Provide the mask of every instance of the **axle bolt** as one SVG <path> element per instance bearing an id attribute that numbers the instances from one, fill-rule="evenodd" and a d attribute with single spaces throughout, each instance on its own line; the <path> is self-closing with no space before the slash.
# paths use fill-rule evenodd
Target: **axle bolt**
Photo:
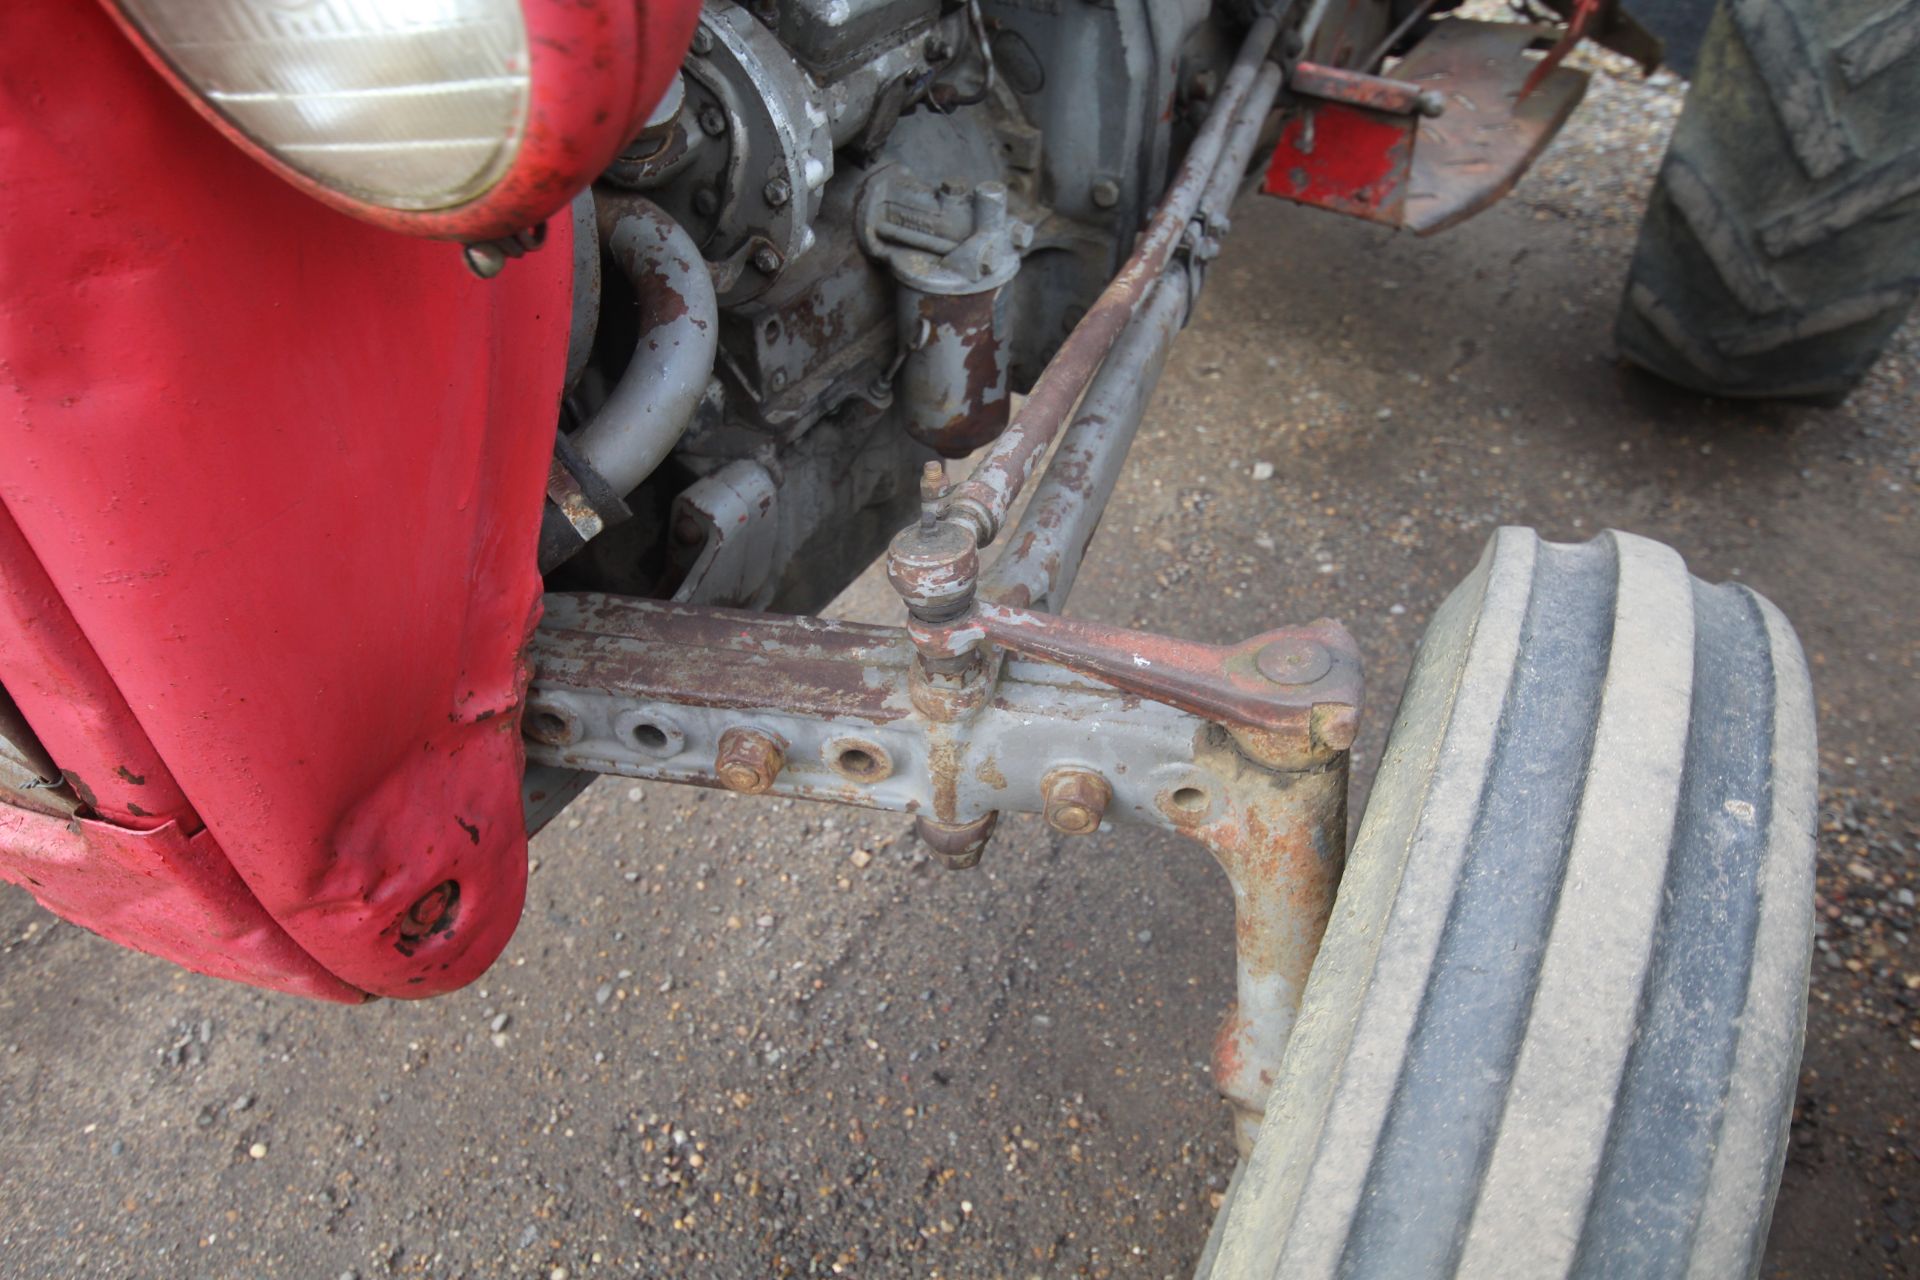
<path id="1" fill-rule="evenodd" d="M 1110 178 L 1100 178 L 1093 183 L 1090 190 L 1090 198 L 1095 207 L 1101 209 L 1111 209 L 1117 205 L 1121 194 L 1118 184 Z"/>
<path id="2" fill-rule="evenodd" d="M 784 178 L 776 177 L 769 180 L 764 186 L 763 195 L 768 205 L 778 208 L 786 205 L 791 197 L 791 187 Z"/>
<path id="3" fill-rule="evenodd" d="M 784 747 L 770 735 L 754 729 L 736 728 L 727 731 L 720 740 L 715 766 L 720 780 L 727 789 L 744 794 L 760 794 L 769 790 L 785 764 Z"/>
<path id="4" fill-rule="evenodd" d="M 710 31 L 703 25 L 696 28 L 691 40 L 691 52 L 698 56 L 706 56 L 712 52 L 713 46 L 713 37 Z"/>
<path id="5" fill-rule="evenodd" d="M 1305 636 L 1285 636 L 1266 645 L 1255 655 L 1255 666 L 1261 675 L 1277 684 L 1295 686 L 1310 684 L 1326 675 L 1332 667 L 1332 657 L 1323 646 Z"/>
<path id="6" fill-rule="evenodd" d="M 752 259 L 753 265 L 764 274 L 771 275 L 780 270 L 782 263 L 781 255 L 771 246 L 764 245 L 753 252 Z"/>
<path id="7" fill-rule="evenodd" d="M 697 119 L 702 130 L 710 136 L 719 136 L 727 131 L 728 123 L 726 115 L 717 106 L 709 105 L 700 109 Z"/>
<path id="8" fill-rule="evenodd" d="M 1111 798 L 1111 787 L 1099 773 L 1076 768 L 1056 770 L 1048 774 L 1043 784 L 1044 800 L 1044 821 L 1060 834 L 1072 836 L 1093 834 L 1099 827 Z"/>
<path id="9" fill-rule="evenodd" d="M 920 814 L 915 821 L 916 832 L 924 844 L 936 854 L 948 870 L 966 870 L 977 866 L 997 824 L 999 812 L 990 812 L 982 817 L 969 822 L 947 823 Z"/>

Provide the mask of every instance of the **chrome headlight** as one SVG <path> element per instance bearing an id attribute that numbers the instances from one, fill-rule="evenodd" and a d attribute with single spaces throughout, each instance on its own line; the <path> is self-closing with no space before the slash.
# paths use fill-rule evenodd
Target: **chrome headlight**
<path id="1" fill-rule="evenodd" d="M 465 204 L 494 186 L 512 165 L 526 131 L 531 85 L 526 21 L 518 0 L 118 0 L 128 19 L 188 86 L 247 139 L 291 169 L 344 197 L 393 210 L 427 211 Z"/>

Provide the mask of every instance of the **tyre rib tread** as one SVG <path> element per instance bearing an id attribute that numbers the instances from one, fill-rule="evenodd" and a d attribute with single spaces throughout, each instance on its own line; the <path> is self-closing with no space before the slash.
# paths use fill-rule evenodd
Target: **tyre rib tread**
<path id="1" fill-rule="evenodd" d="M 1744 373 L 1720 355 L 1719 349 L 1697 338 L 1688 329 L 1673 306 L 1646 283 L 1636 280 L 1629 284 L 1628 303 L 1639 316 L 1644 319 L 1678 356 L 1709 382 L 1725 387 L 1735 385 L 1744 379 Z"/>
<path id="2" fill-rule="evenodd" d="M 1764 314 L 1782 309 L 1789 302 L 1761 255 L 1750 245 L 1745 231 L 1731 215 L 1721 197 L 1690 163 L 1676 155 L 1664 171 L 1665 191 L 1729 290 L 1753 312 Z"/>
<path id="3" fill-rule="evenodd" d="M 1920 146 L 1916 146 L 1869 169 L 1766 223 L 1760 230 L 1760 240 L 1767 253 L 1777 259 L 1835 237 L 1920 192 Z"/>
<path id="4" fill-rule="evenodd" d="M 1534 1004 L 1459 1270 L 1472 1276 L 1541 1276 L 1565 1274 L 1571 1264 L 1594 1175 L 1602 1160 L 1656 945 L 1681 792 L 1669 785 L 1688 760 L 1695 645 L 1691 580 L 1679 555 L 1656 542 L 1615 537 L 1618 579 L 1605 680 L 1598 693 L 1593 748 L 1583 782 L 1565 871 L 1534 993 Z M 1618 821 L 1624 807 L 1635 813 L 1631 825 Z"/>
<path id="5" fill-rule="evenodd" d="M 1850 87 L 1858 88 L 1920 49 L 1920 4 L 1909 0 L 1902 0 L 1873 17 L 1840 43 L 1836 51 L 1836 60 Z"/>
<path id="6" fill-rule="evenodd" d="M 1747 1003 L 1759 903 L 1758 888 L 1772 816 L 1770 778 L 1773 749 L 1774 662 L 1755 597 L 1742 588 L 1693 586 L 1699 642 L 1694 655 L 1696 700 L 1678 792 L 1682 800 L 1641 1024 L 1619 1092 L 1617 1114 L 1583 1234 L 1575 1276 L 1684 1275 L 1697 1225 L 1714 1209 L 1708 1192 L 1714 1151 L 1718 1145 L 1742 1027 L 1734 1013 Z"/>
<path id="7" fill-rule="evenodd" d="M 1578 547 L 1539 545 L 1515 673 L 1471 828 L 1457 859 L 1438 949 L 1424 976 L 1418 1020 L 1399 1053 L 1398 1079 L 1339 1266 L 1342 1276 L 1447 1275 L 1458 1266 L 1469 1220 L 1493 1146 L 1529 1018 L 1595 734 L 1591 712 L 1605 681 L 1607 648 L 1593 639 L 1608 632 L 1618 571 L 1612 543 L 1599 539 Z"/>
<path id="8" fill-rule="evenodd" d="M 1920 278 L 1833 300 L 1821 306 L 1776 317 L 1755 326 L 1727 331 L 1718 336 L 1715 344 L 1724 355 L 1740 357 L 1757 356 L 1802 341 L 1880 319 L 1897 310 L 1902 315 L 1913 305 Z"/>
<path id="9" fill-rule="evenodd" d="M 1810 685 L 1798 643 L 1776 610 L 1745 588 L 1701 585 L 1666 547 L 1616 532 L 1576 546 L 1542 543 L 1526 530 L 1501 530 L 1473 576 L 1438 611 L 1421 649 L 1254 1156 L 1239 1178 L 1209 1279 L 1752 1275 L 1784 1154 L 1798 1059 L 1811 937 L 1814 760 Z"/>
<path id="10" fill-rule="evenodd" d="M 1759 908 L 1752 948 L 1754 959 L 1739 1020 L 1740 1033 L 1703 1211 L 1692 1240 L 1690 1273 L 1697 1276 L 1753 1275 L 1758 1272 L 1774 1196 L 1785 1164 L 1805 1021 L 1813 936 L 1808 915 L 1814 892 L 1814 861 L 1808 847 L 1816 823 L 1818 786 L 1815 713 L 1809 672 L 1797 637 L 1779 609 L 1755 593 L 1743 592 L 1765 627 L 1774 701 L 1767 844 L 1759 875 Z M 1782 1043 L 1794 1046 L 1791 1055 L 1778 1052 Z"/>
<path id="11" fill-rule="evenodd" d="M 1863 376 L 1912 303 L 1920 276 L 1920 150 L 1905 123 L 1920 106 L 1920 0 L 1895 0 L 1862 23 L 1815 0 L 1723 0 L 1703 48 L 1701 69 L 1676 130 L 1636 249 L 1615 334 L 1623 355 L 1687 387 L 1728 395 L 1825 396 L 1845 393 Z"/>
<path id="12" fill-rule="evenodd" d="M 1856 157 L 1855 146 L 1829 94 L 1812 47 L 1792 9 L 1780 0 L 1730 0 L 1731 16 L 1758 70 L 1775 114 L 1786 131 L 1795 154 L 1810 177 L 1826 178 Z"/>
<path id="13" fill-rule="evenodd" d="M 1493 538 L 1474 573 L 1437 611 L 1421 647 L 1357 841 L 1373 855 L 1349 862 L 1323 949 L 1317 958 L 1283 1068 L 1269 1102 L 1269 1115 L 1261 1146 L 1245 1171 L 1234 1205 L 1257 1206 L 1226 1234 L 1214 1271 L 1221 1276 L 1332 1275 L 1365 1183 L 1372 1150 L 1391 1107 L 1398 1070 L 1394 1057 L 1350 1053 L 1355 1042 L 1400 1044 L 1411 1035 L 1445 919 L 1425 905 L 1448 892 L 1466 848 L 1488 763 L 1499 740 L 1499 709 L 1507 701 L 1532 588 L 1537 541 L 1528 530 L 1502 529 Z"/>

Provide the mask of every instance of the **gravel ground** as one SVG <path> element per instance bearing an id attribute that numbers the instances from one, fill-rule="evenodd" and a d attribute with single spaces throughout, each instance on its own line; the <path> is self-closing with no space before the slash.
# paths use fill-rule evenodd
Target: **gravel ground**
<path id="1" fill-rule="evenodd" d="M 1026 818 L 1008 821 L 977 872 L 936 871 L 898 818 L 602 780 L 537 842 L 526 919 L 504 959 L 473 989 L 430 1003 L 323 1008 L 199 979 L 62 926 L 17 891 L 0 892 L 0 1109 L 10 1170 L 0 1199 L 0 1273 L 9 1276 L 691 1276 L 1185 1276 L 1233 1158 L 1204 1058 L 1231 984 L 1231 919 L 1224 880 L 1197 850 L 1160 833 L 1062 840 Z M 1426 617 L 1500 523 L 1526 523 L 1568 540 L 1614 525 L 1669 541 L 1707 578 L 1749 581 L 1795 620 L 1812 662 L 1822 724 L 1821 935 L 1794 1140 L 1764 1275 L 1919 1274 L 1920 963 L 1911 944 L 1920 851 L 1913 602 L 1920 593 L 1920 330 L 1909 326 L 1868 386 L 1841 410 L 1735 405 L 1683 398 L 1617 366 L 1607 337 L 1619 282 L 1679 89 L 1603 73 L 1571 130 L 1509 203 L 1441 239 L 1423 242 L 1265 201 L 1247 201 L 1193 328 L 1180 345 L 1072 604 L 1079 615 L 1220 641 L 1322 613 L 1343 617 L 1363 643 L 1374 704 L 1355 756 L 1361 802 Z M 887 616 L 870 579 L 849 593 L 847 612 Z"/>

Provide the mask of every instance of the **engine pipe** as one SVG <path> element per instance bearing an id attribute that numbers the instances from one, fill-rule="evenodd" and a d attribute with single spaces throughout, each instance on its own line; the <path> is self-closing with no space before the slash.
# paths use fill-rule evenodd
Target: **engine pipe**
<path id="1" fill-rule="evenodd" d="M 606 248 L 633 288 L 639 311 L 639 340 L 631 363 L 600 410 L 571 438 L 574 449 L 619 494 L 631 493 L 668 455 L 687 429 L 708 383 L 718 352 L 718 304 L 709 268 L 688 233 L 675 220 L 647 200 L 634 196 L 608 197 L 599 218 Z"/>
<path id="2" fill-rule="evenodd" d="M 687 430 L 706 389 L 718 351 L 718 303 L 711 272 L 690 236 L 673 218 L 639 195 L 603 195 L 598 203 L 596 244 L 603 244 L 632 287 L 639 313 L 638 340 L 631 362 L 605 402 L 582 428 L 557 442 L 539 543 L 539 568 L 544 574 L 563 564 L 606 527 L 629 517 L 623 499 L 660 465 Z M 579 294 L 576 289 L 575 336 L 580 333 Z M 592 258 L 597 292 L 598 248 Z M 569 382 L 577 377 L 570 354 Z"/>

